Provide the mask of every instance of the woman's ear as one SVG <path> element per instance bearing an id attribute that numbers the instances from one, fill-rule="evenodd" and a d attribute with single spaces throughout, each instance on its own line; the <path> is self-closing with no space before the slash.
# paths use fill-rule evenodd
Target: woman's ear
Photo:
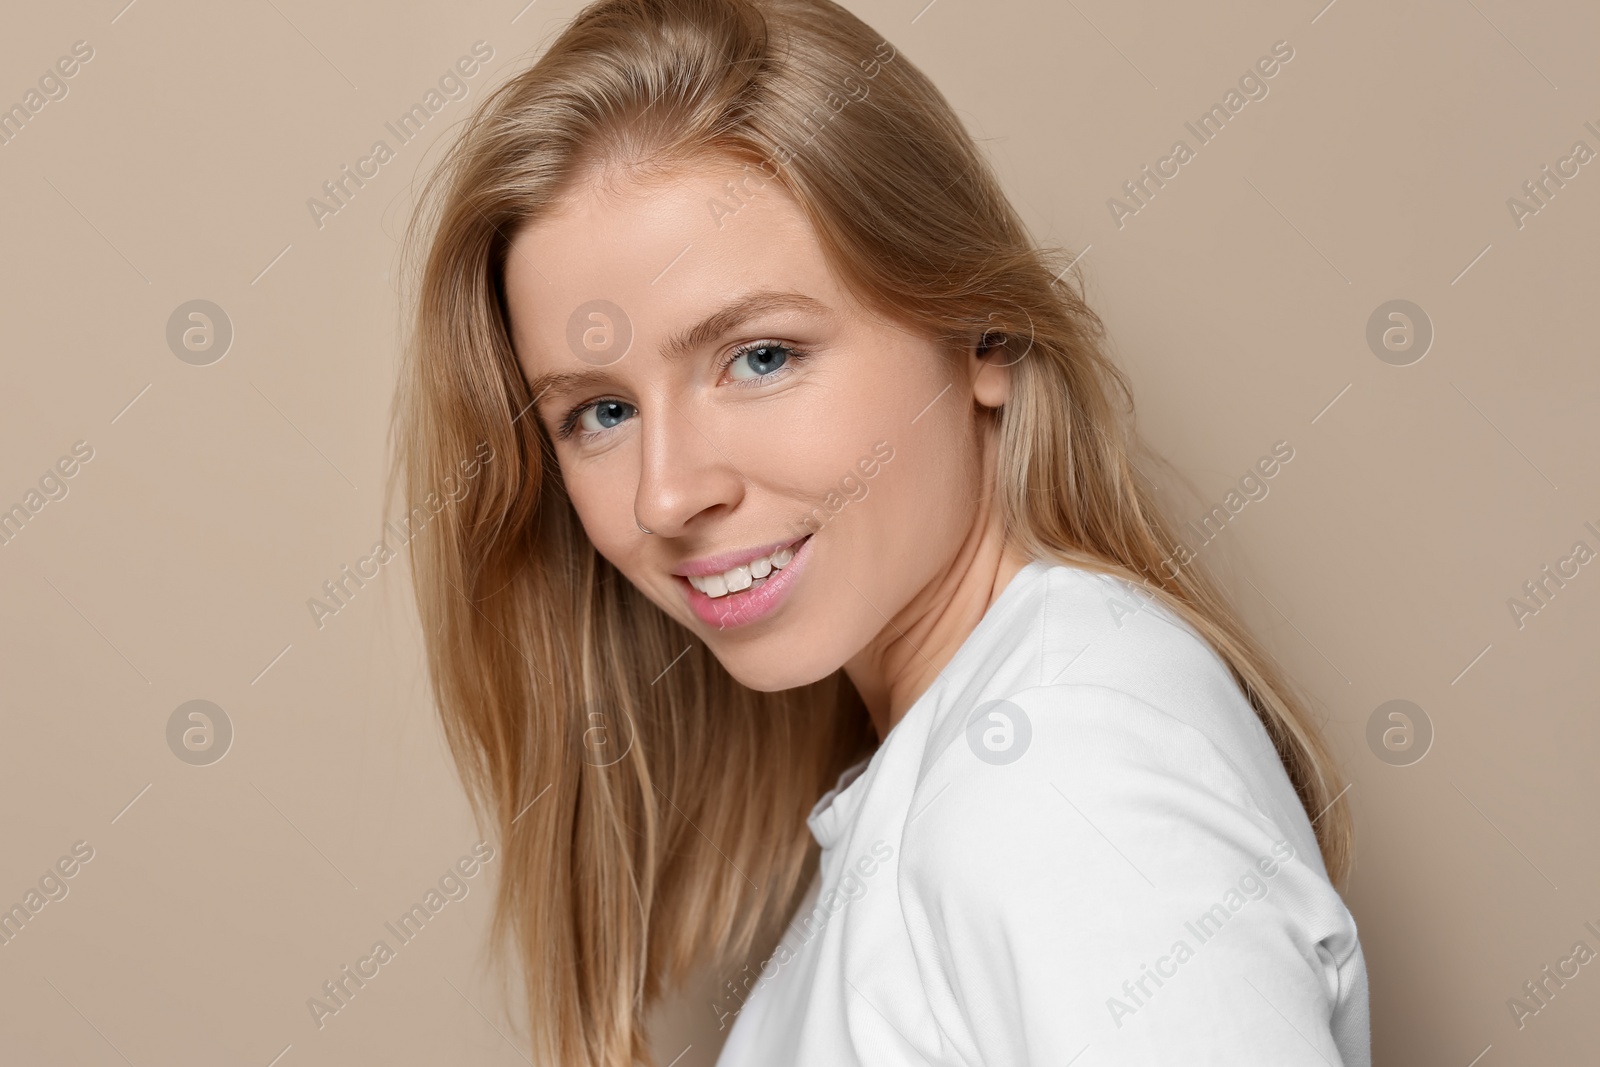
<path id="1" fill-rule="evenodd" d="M 1008 352 L 1010 338 L 1002 331 L 991 329 L 984 332 L 973 347 L 970 362 L 973 395 L 978 402 L 990 408 L 1000 408 L 1010 398 L 1011 376 L 1009 368 L 1015 357 Z"/>

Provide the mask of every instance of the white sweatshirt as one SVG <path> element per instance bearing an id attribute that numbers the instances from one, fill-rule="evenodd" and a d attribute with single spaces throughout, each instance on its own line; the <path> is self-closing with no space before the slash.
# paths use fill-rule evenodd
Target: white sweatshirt
<path id="1" fill-rule="evenodd" d="M 869 759 L 851 767 L 816 805 L 807 822 L 822 850 L 819 874 L 771 957 L 733 982 L 717 1013 L 732 1028 L 717 1067 L 956 1065 L 1246 1065 L 1370 1067 L 1367 975 L 1354 921 L 1327 877 L 1308 818 L 1260 721 L 1218 656 L 1195 632 L 1133 583 L 1035 560 L 1015 576 L 937 678 Z"/>

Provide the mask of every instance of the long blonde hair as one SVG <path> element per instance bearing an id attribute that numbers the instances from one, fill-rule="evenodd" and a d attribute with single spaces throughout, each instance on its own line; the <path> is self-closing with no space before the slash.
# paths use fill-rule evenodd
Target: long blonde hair
<path id="1" fill-rule="evenodd" d="M 738 685 L 697 637 L 660 610 L 594 550 L 574 512 L 509 339 L 502 278 L 509 245 L 517 230 L 549 214 L 580 182 L 610 164 L 665 167 L 715 156 L 741 160 L 781 183 L 807 213 L 831 264 L 866 305 L 967 352 L 987 330 L 1010 351 L 1013 392 L 999 415 L 998 499 L 1008 537 L 1026 554 L 1137 580 L 1196 628 L 1220 654 L 1262 720 L 1309 815 L 1330 877 L 1341 885 L 1351 865 L 1352 825 L 1333 758 L 1311 715 L 1215 585 L 1196 566 L 1171 563 L 1177 542 L 1139 465 L 1128 383 L 1103 352 L 1103 325 L 1061 267 L 1065 251 L 1038 248 L 940 91 L 864 23 L 831 0 L 602 0 L 583 9 L 535 63 L 482 100 L 427 186 L 406 245 L 424 254 L 413 276 L 415 314 L 395 402 L 396 470 L 410 511 L 472 455 L 490 454 L 468 491 L 409 546 L 434 700 L 477 818 L 494 829 L 504 854 L 492 932 L 495 946 L 514 945 L 523 974 L 535 1062 L 600 1067 L 650 1061 L 643 1020 L 658 996 L 697 970 L 744 960 L 777 931 L 808 883 L 818 858 L 804 816 L 839 773 L 876 745 L 863 702 L 841 670 L 808 686 L 767 694 Z"/>

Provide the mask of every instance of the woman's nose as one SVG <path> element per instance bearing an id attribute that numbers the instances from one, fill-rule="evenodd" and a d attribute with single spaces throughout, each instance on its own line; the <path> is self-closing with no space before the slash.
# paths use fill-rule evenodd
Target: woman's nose
<path id="1" fill-rule="evenodd" d="M 684 531 L 690 522 L 703 512 L 737 506 L 747 480 L 741 468 L 753 460 L 737 453 L 738 445 L 719 421 L 664 392 L 657 392 L 649 401 L 648 411 L 641 411 L 639 483 L 636 490 L 635 515 L 637 522 L 656 535 L 674 536 Z"/>

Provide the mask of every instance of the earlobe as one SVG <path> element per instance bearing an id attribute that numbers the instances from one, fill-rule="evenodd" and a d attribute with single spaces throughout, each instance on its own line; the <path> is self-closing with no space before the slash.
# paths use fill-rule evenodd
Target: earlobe
<path id="1" fill-rule="evenodd" d="M 999 408 L 1009 399 L 1011 378 L 1009 368 L 1011 361 L 1006 358 L 1008 339 L 1006 334 L 997 330 L 986 330 L 974 346 L 972 357 L 974 361 L 972 386 L 974 398 L 986 407 Z"/>

